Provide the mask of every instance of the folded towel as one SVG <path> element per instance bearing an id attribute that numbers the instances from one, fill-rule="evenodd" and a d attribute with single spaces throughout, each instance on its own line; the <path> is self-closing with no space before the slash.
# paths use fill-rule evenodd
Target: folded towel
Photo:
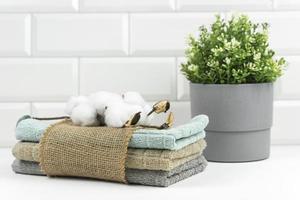
<path id="1" fill-rule="evenodd" d="M 168 150 L 143 149 L 129 148 L 127 153 L 126 164 L 126 168 L 141 169 L 158 170 L 169 171 L 184 163 L 193 159 L 203 152 L 206 146 L 206 143 L 204 139 L 200 139 L 200 140 L 181 149 L 176 151 Z M 39 162 L 39 143 L 25 142 L 19 142 L 13 147 L 12 151 L 13 155 L 18 159 L 28 161 L 32 161 Z"/>
<path id="2" fill-rule="evenodd" d="M 207 162 L 203 156 L 198 156 L 198 157 L 182 165 L 181 165 L 170 171 L 148 170 L 126 169 L 126 176 L 128 183 L 147 185 L 155 186 L 159 186 L 166 187 L 191 176 L 199 173 L 203 171 L 207 165 Z M 45 175 L 41 170 L 39 165 L 37 162 L 18 160 L 17 158 L 12 165 L 12 169 L 17 173 L 23 174 L 40 175 Z"/>
<path id="3" fill-rule="evenodd" d="M 205 137 L 205 133 L 204 129 L 207 125 L 209 121 L 207 115 L 198 115 L 192 119 L 189 123 L 173 128 L 163 130 L 151 129 L 139 129 L 135 131 L 129 143 L 129 147 L 136 148 L 166 149 L 175 150 L 180 149 Z M 26 117 L 22 117 L 18 122 L 16 128 L 16 139 L 23 141 L 27 141 L 38 142 L 42 136 L 45 131 L 53 122 L 44 120 L 39 120 Z"/>

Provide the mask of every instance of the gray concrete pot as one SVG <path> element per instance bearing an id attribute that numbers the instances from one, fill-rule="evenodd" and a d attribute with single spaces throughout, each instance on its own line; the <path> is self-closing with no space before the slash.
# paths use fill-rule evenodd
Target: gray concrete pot
<path id="1" fill-rule="evenodd" d="M 190 83 L 191 107 L 191 111 L 192 117 L 199 114 L 205 114 L 209 116 L 210 122 L 206 130 L 207 133 L 206 138 L 208 145 L 204 153 L 206 157 L 209 161 L 226 162 L 245 162 L 265 159 L 269 157 L 270 149 L 270 129 L 272 125 L 273 107 L 273 83 L 253 84 L 198 84 Z"/>

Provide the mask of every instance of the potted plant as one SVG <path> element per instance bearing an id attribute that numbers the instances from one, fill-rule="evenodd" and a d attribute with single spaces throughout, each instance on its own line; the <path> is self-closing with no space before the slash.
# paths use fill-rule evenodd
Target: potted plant
<path id="1" fill-rule="evenodd" d="M 199 29 L 199 38 L 189 37 L 189 46 L 186 52 L 187 61 L 181 65 L 181 70 L 186 77 L 190 82 L 190 88 L 191 110 L 192 116 L 202 113 L 207 114 L 210 118 L 210 123 L 206 129 L 208 146 L 205 152 L 206 158 L 211 161 L 228 162 L 239 162 L 261 160 L 269 157 L 270 147 L 270 129 L 272 125 L 273 103 L 273 83 L 281 74 L 286 61 L 282 58 L 278 59 L 274 59 L 274 51 L 269 48 L 268 37 L 268 23 L 252 23 L 246 15 L 233 16 L 227 22 L 218 15 L 209 30 L 202 25 Z"/>

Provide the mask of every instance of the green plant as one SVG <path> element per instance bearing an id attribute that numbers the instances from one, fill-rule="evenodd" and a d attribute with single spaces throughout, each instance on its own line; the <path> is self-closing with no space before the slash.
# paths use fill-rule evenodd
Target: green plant
<path id="1" fill-rule="evenodd" d="M 189 37 L 189 47 L 186 51 L 187 62 L 181 65 L 181 70 L 186 77 L 193 83 L 213 84 L 230 84 L 255 83 L 274 82 L 278 77 L 282 75 L 282 71 L 285 64 L 284 58 L 280 58 L 279 60 L 274 59 L 274 51 L 269 49 L 268 36 L 268 24 L 264 23 L 260 24 L 252 23 L 247 16 L 243 15 L 236 17 L 233 16 L 230 20 L 226 21 L 217 14 L 216 20 L 211 26 L 211 31 L 202 25 L 199 29 L 200 33 L 198 38 Z"/>

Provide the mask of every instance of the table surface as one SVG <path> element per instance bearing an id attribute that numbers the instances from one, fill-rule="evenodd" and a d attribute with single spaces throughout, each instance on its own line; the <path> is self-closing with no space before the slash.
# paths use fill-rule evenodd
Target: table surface
<path id="1" fill-rule="evenodd" d="M 0 149 L 0 199 L 16 199 L 20 200 L 28 199 L 32 200 L 37 199 L 51 200 L 56 199 L 72 198 L 72 200 L 81 199 L 121 199 L 123 200 L 135 198 L 139 198 L 144 200 L 151 199 L 171 199 L 173 200 L 187 198 L 203 198 L 203 200 L 212 199 L 237 199 L 241 200 L 266 199 L 295 199 L 300 200 L 300 146 L 272 146 L 270 159 L 258 162 L 240 163 L 218 163 L 210 162 L 205 172 L 192 177 L 178 183 L 167 188 L 152 187 L 146 186 L 128 185 L 92 180 L 73 178 L 50 178 L 42 176 L 36 176 L 15 174 L 11 169 L 11 164 L 13 160 L 10 149 Z"/>

